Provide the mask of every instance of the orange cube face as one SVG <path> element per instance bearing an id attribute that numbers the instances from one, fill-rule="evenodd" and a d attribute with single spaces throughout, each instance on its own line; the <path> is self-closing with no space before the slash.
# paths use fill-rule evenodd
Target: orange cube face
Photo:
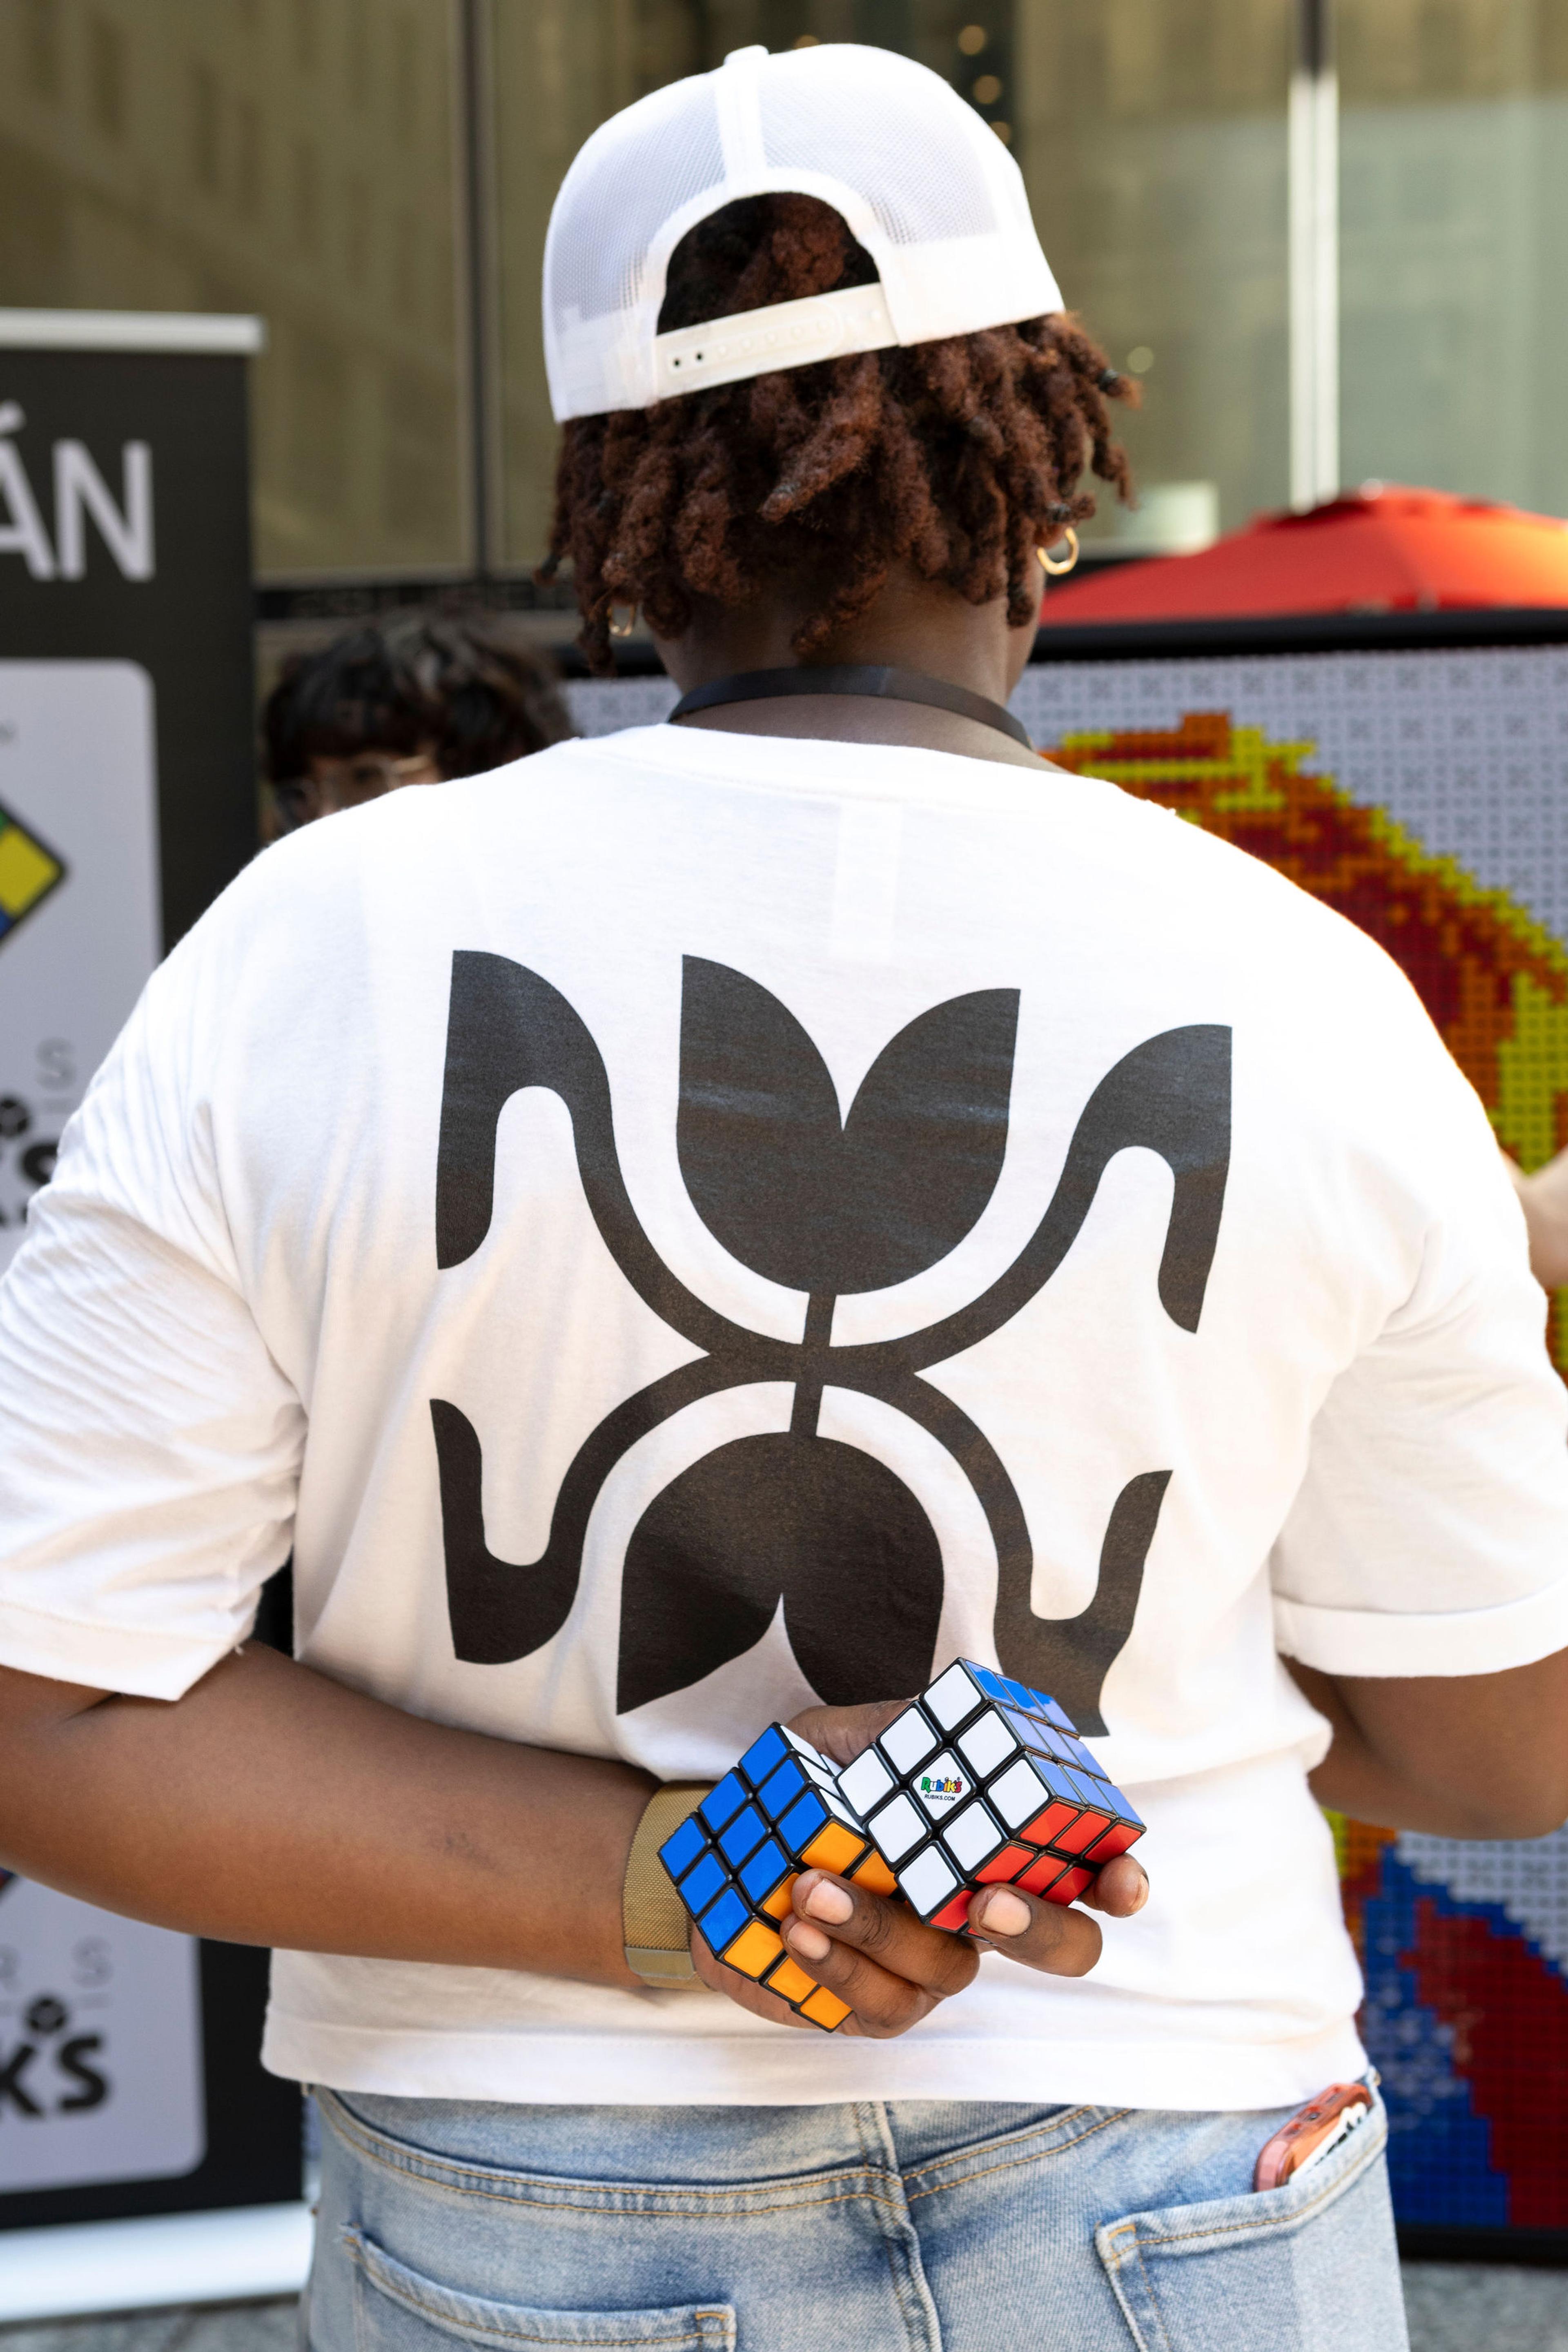
<path id="1" fill-rule="evenodd" d="M 827 1989 L 819 1987 L 816 1992 L 800 2006 L 800 2013 L 826 2030 L 833 2032 L 850 2013 L 849 2006 L 834 1996 Z"/>
<path id="2" fill-rule="evenodd" d="M 797 2006 L 819 1988 L 787 1953 L 766 1980 L 765 1989 Z"/>
<path id="3" fill-rule="evenodd" d="M 752 1919 L 721 1954 L 725 1963 L 750 1978 L 758 1979 L 784 1953 L 782 1940 L 773 1931 Z"/>
<path id="4" fill-rule="evenodd" d="M 880 1896 L 889 1896 L 896 1892 L 897 1885 L 896 1879 L 879 1853 L 873 1847 L 863 1862 L 850 1873 L 851 1883 Z"/>
<path id="5" fill-rule="evenodd" d="M 845 1874 L 866 1852 L 868 1842 L 839 1822 L 830 1822 L 820 1830 L 800 1857 L 804 1867 L 816 1867 L 839 1874 Z"/>
<path id="6" fill-rule="evenodd" d="M 792 1895 L 798 1874 L 794 1874 L 782 1882 L 759 1907 L 767 1916 L 781 1920 L 788 1914 L 792 1906 Z"/>

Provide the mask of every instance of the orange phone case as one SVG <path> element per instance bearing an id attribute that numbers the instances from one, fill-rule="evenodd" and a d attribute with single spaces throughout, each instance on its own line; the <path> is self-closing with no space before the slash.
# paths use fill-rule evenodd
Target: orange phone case
<path id="1" fill-rule="evenodd" d="M 1372 2102 L 1367 2086 L 1358 2083 L 1338 2083 L 1330 2085 L 1301 2108 L 1268 2141 L 1257 2158 L 1253 2184 L 1255 2192 L 1278 2188 L 1358 2121 L 1342 2122 L 1354 2106 L 1370 2114 Z"/>

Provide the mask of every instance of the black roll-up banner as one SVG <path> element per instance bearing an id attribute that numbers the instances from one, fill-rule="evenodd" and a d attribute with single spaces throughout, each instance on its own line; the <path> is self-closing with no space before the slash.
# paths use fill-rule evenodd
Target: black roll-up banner
<path id="1" fill-rule="evenodd" d="M 0 1265 L 15 1254 L 30 1197 L 48 1177 L 62 1127 L 134 1004 L 150 971 L 256 850 L 247 356 L 260 346 L 259 322 L 248 319 L 0 310 Z M 0 2228 L 285 2201 L 300 2195 L 299 2095 L 258 2067 L 267 1957 L 128 1921 L 0 1871 Z"/>

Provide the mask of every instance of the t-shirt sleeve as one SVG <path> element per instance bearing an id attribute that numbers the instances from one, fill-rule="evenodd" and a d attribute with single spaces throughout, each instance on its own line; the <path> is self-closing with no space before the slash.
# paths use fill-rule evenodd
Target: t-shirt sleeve
<path id="1" fill-rule="evenodd" d="M 261 1583 L 289 1553 L 305 1421 L 298 1395 L 270 1355 L 243 1294 L 224 1209 L 204 1072 L 221 1045 L 223 986 L 199 928 L 159 971 L 66 1132 L 55 1180 L 34 1200 L 26 1236 L 0 1290 L 0 1664 L 48 1677 L 150 1697 L 176 1699 L 248 1634 Z"/>
<path id="2" fill-rule="evenodd" d="M 1306 1474 L 1271 1557 L 1278 1646 L 1310 1667 L 1352 1676 L 1436 1676 L 1494 1672 L 1526 1664 L 1568 1645 L 1568 1392 L 1546 1353 L 1546 1297 L 1530 1273 L 1522 1214 L 1483 1108 L 1422 1017 L 1425 1041 L 1405 1031 L 1406 1068 L 1385 1113 L 1399 1135 L 1401 1168 L 1386 1181 L 1417 1225 L 1415 1285 L 1334 1380 L 1312 1423 Z"/>

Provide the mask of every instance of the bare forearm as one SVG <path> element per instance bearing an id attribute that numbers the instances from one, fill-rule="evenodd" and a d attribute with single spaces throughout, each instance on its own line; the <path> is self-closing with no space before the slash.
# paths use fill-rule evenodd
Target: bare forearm
<path id="1" fill-rule="evenodd" d="M 622 1957 L 620 1895 L 626 1853 L 652 1781 L 626 1766 L 520 1746 L 416 1719 L 255 1645 L 225 1661 L 177 1704 L 79 1694 L 71 1712 L 66 1687 L 0 1671 L 0 1862 L 103 1906 L 228 1940 L 364 1956 L 523 1969 L 632 1985 Z"/>
<path id="2" fill-rule="evenodd" d="M 1547 1833 L 1568 1816 L 1568 1658 L 1561 1654 L 1528 1666 L 1489 1675 L 1401 1679 L 1331 1677 L 1288 1659 L 1285 1663 L 1302 1691 L 1335 1727 L 1332 1746 L 1310 1780 L 1318 1801 L 1373 1824 L 1453 1837 L 1525 1838 Z"/>

